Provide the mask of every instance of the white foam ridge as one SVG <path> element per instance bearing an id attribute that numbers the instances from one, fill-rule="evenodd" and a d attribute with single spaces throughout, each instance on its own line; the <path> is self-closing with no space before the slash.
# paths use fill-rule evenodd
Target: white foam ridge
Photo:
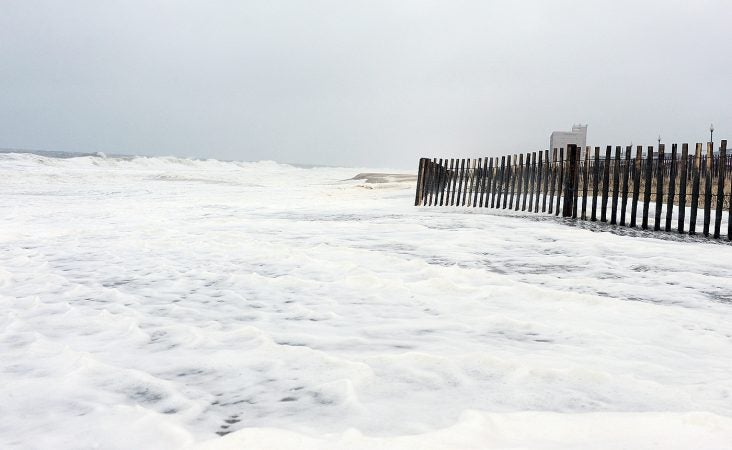
<path id="1" fill-rule="evenodd" d="M 394 171 L 354 168 L 304 168 L 272 162 L 231 162 L 163 157 L 124 158 L 93 156 L 60 159 L 27 154 L 0 154 L 0 433 L 0 448 L 102 448 L 137 449 L 196 448 L 414 448 L 437 449 L 500 448 L 732 448 L 732 246 L 720 242 L 594 225 L 570 226 L 573 222 L 539 214 L 486 209 L 414 207 L 414 179 Z"/>

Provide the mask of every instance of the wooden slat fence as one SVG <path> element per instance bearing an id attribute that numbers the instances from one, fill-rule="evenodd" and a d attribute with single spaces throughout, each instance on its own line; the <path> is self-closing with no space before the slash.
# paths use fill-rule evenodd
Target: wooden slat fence
<path id="1" fill-rule="evenodd" d="M 732 155 L 727 154 L 727 141 L 723 140 L 715 152 L 712 143 L 699 144 L 690 149 L 688 144 L 653 147 L 606 147 L 603 153 L 599 147 L 582 149 L 572 145 L 563 148 L 523 154 L 472 159 L 420 159 L 415 202 L 415 206 L 461 206 L 508 209 L 557 215 L 585 220 L 607 222 L 611 224 L 660 231 L 696 234 L 732 240 Z"/>

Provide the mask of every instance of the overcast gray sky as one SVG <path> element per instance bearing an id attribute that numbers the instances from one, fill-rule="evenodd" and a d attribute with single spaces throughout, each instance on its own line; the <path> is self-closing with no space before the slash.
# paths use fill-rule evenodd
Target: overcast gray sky
<path id="1" fill-rule="evenodd" d="M 547 148 L 550 131 L 569 129 L 574 122 L 589 123 L 588 145 L 654 144 L 659 133 L 665 142 L 707 140 L 709 123 L 715 123 L 715 138 L 732 137 L 732 0 L 595 1 L 343 0 L 0 0 L 0 147 L 204 157 L 324 164 L 414 168 L 417 156 L 487 156 Z"/>

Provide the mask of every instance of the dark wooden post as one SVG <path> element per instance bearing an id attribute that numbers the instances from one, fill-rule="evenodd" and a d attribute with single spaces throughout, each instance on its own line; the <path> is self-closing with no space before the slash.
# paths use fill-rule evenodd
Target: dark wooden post
<path id="1" fill-rule="evenodd" d="M 456 185 L 457 171 L 457 160 L 451 157 L 450 162 L 450 174 L 448 182 L 448 196 L 446 200 L 446 206 L 450 206 L 454 205 L 454 201 Z"/>
<path id="2" fill-rule="evenodd" d="M 692 193 L 689 229 L 689 234 L 694 235 L 695 233 L 697 216 L 699 195 L 700 173 L 702 145 L 702 143 L 696 143 L 695 154 L 692 172 Z"/>
<path id="3" fill-rule="evenodd" d="M 634 186 L 631 210 L 631 218 L 630 227 L 636 227 L 636 222 L 638 203 L 640 194 L 641 184 L 642 151 L 642 146 L 638 145 L 636 149 L 636 155 L 633 168 L 633 182 Z"/>
<path id="4" fill-rule="evenodd" d="M 472 207 L 477 207 L 478 201 L 478 197 L 481 189 L 483 176 L 482 158 L 478 158 L 474 164 L 475 168 L 474 173 L 474 185 L 473 192 Z"/>
<path id="5" fill-rule="evenodd" d="M 487 181 L 489 178 L 489 158 L 485 156 L 482 160 L 481 183 L 480 190 L 479 207 L 483 208 L 484 202 L 484 197 L 486 193 L 487 189 Z"/>
<path id="6" fill-rule="evenodd" d="M 709 236 L 711 218 L 712 196 L 712 190 L 713 184 L 712 180 L 713 158 L 713 143 L 709 142 L 707 146 L 707 155 L 705 169 L 705 182 L 704 205 L 704 219 L 703 232 L 704 236 Z"/>
<path id="7" fill-rule="evenodd" d="M 654 231 L 661 231 L 661 223 L 663 200 L 663 189 L 665 170 L 665 144 L 659 144 L 659 147 L 657 157 L 657 165 L 658 169 L 656 179 L 656 198 L 654 227 Z"/>
<path id="8" fill-rule="evenodd" d="M 460 206 L 461 202 L 463 185 L 463 181 L 465 173 L 465 159 L 461 159 L 460 161 L 459 176 L 457 190 L 456 206 Z"/>
<path id="9" fill-rule="evenodd" d="M 688 175 L 687 171 L 688 163 L 688 144 L 684 143 L 682 146 L 682 154 L 681 159 L 679 162 L 679 167 L 678 174 L 680 183 L 679 198 L 678 230 L 679 234 L 684 232 L 684 225 L 686 209 L 687 183 L 687 179 Z"/>
<path id="10" fill-rule="evenodd" d="M 534 197 L 536 190 L 536 167 L 537 157 L 536 152 L 532 152 L 531 157 L 530 182 L 529 180 L 530 188 L 528 206 L 528 211 L 533 212 Z"/>
<path id="11" fill-rule="evenodd" d="M 419 162 L 417 182 L 415 201 L 414 206 L 419 206 L 421 202 L 422 195 L 423 189 L 424 171 L 425 163 L 425 158 L 420 158 Z"/>
<path id="12" fill-rule="evenodd" d="M 432 161 L 428 161 L 429 166 L 428 175 L 428 195 L 426 201 L 426 206 L 432 206 L 433 195 L 434 189 L 434 183 L 436 176 L 436 158 Z"/>
<path id="13" fill-rule="evenodd" d="M 543 193 L 542 208 L 542 212 L 546 212 L 546 208 L 547 198 L 549 190 L 550 171 L 550 167 L 549 150 L 544 150 L 544 164 L 543 168 L 544 174 L 544 184 Z"/>
<path id="14" fill-rule="evenodd" d="M 557 168 L 558 172 L 557 179 L 557 189 L 556 202 L 555 215 L 559 216 L 560 212 L 560 203 L 563 199 L 563 192 L 564 170 L 565 159 L 564 156 L 564 149 L 562 146 L 559 150 L 559 155 Z"/>
<path id="15" fill-rule="evenodd" d="M 505 156 L 502 156 L 501 159 L 500 169 L 497 175 L 495 182 L 494 195 L 491 202 L 492 207 L 499 208 L 501 207 L 501 200 L 503 180 L 503 175 L 505 168 Z"/>
<path id="16" fill-rule="evenodd" d="M 575 185 L 576 181 L 577 167 L 577 146 L 573 144 L 569 144 L 567 147 L 567 157 L 566 162 L 567 168 L 567 172 L 564 176 L 563 184 L 564 200 L 562 206 L 562 217 L 572 217 L 573 213 L 574 200 L 576 196 L 576 192 L 577 186 Z"/>
<path id="17" fill-rule="evenodd" d="M 552 161 L 549 169 L 550 171 L 550 178 L 548 206 L 547 214 L 553 214 L 553 209 L 555 192 L 556 190 L 555 186 L 557 174 L 557 161 L 558 149 L 552 149 Z"/>
<path id="18" fill-rule="evenodd" d="M 595 147 L 594 152 L 593 179 L 592 209 L 591 216 L 592 221 L 597 221 L 597 203 L 599 191 L 600 169 L 600 147 Z"/>
<path id="19" fill-rule="evenodd" d="M 524 168 L 522 172 L 523 174 L 524 183 L 523 198 L 521 210 L 525 211 L 527 206 L 527 202 L 529 187 L 529 183 L 531 175 L 531 168 L 530 164 L 531 160 L 531 154 L 527 152 L 524 162 Z"/>
<path id="20" fill-rule="evenodd" d="M 518 154 L 518 163 L 516 169 L 516 177 L 515 182 L 516 188 L 515 210 L 517 211 L 520 209 L 522 188 L 524 171 L 523 168 L 523 154 Z M 513 185 L 512 188 L 512 197 L 511 202 L 513 205 Z"/>
<path id="21" fill-rule="evenodd" d="M 587 216 L 586 212 L 587 208 L 588 183 L 589 181 L 589 169 L 590 161 L 589 156 L 591 147 L 586 146 L 584 154 L 584 167 L 582 172 L 583 180 L 582 184 L 583 184 L 582 196 L 583 196 L 582 202 L 581 219 L 583 220 L 587 220 Z"/>
<path id="22" fill-rule="evenodd" d="M 467 201 L 468 190 L 470 187 L 470 158 L 467 158 L 465 165 L 465 175 L 463 189 L 463 200 L 462 205 L 465 206 L 468 204 Z"/>
<path id="23" fill-rule="evenodd" d="M 623 182 L 622 195 L 621 207 L 620 226 L 626 226 L 626 218 L 628 198 L 629 186 L 629 174 L 630 168 L 632 147 L 627 145 L 625 153 L 625 163 L 622 169 L 622 178 Z"/>
<path id="24" fill-rule="evenodd" d="M 437 192 L 435 198 L 435 206 L 442 205 L 441 199 L 444 194 L 444 188 L 446 172 L 444 168 L 444 164 L 446 164 L 446 159 L 443 163 L 443 159 L 439 159 L 438 166 L 438 173 Z"/>
<path id="25" fill-rule="evenodd" d="M 503 205 L 502 209 L 506 209 L 508 206 L 508 198 L 510 191 L 510 183 L 512 176 L 512 156 L 507 154 L 506 161 L 506 171 L 503 190 L 504 190 L 503 195 Z"/>
<path id="26" fill-rule="evenodd" d="M 644 199 L 642 223 L 642 229 L 648 229 L 649 208 L 651 199 L 652 185 L 653 154 L 653 146 L 649 146 L 647 149 L 647 153 L 645 162 L 646 164 L 644 170 L 645 174 L 644 181 Z"/>
<path id="27" fill-rule="evenodd" d="M 511 160 L 511 173 L 509 199 L 508 209 L 513 209 L 513 205 L 515 193 L 517 172 L 517 166 L 518 156 L 514 154 Z"/>
<path id="28" fill-rule="evenodd" d="M 543 152 L 538 150 L 537 154 L 538 160 L 536 166 L 536 191 L 534 208 L 534 212 L 537 213 L 539 212 L 540 199 L 542 192 L 542 186 L 543 178 L 542 180 L 543 168 Z"/>
<path id="29" fill-rule="evenodd" d="M 603 170 L 603 183 L 602 192 L 601 215 L 601 221 L 606 223 L 607 219 L 607 208 L 609 189 L 609 181 L 611 158 L 612 147 L 607 145 L 606 149 Z"/>
<path id="30" fill-rule="evenodd" d="M 422 206 L 427 206 L 429 201 L 429 195 L 431 179 L 431 175 L 432 165 L 430 160 L 426 158 L 425 164 L 424 179 L 423 186 L 424 184 L 423 191 L 423 197 Z"/>
<path id="31" fill-rule="evenodd" d="M 666 218 L 665 227 L 665 231 L 669 232 L 672 228 L 672 220 L 674 205 L 676 186 L 676 182 L 678 166 L 677 159 L 677 144 L 673 143 L 672 148 L 669 178 L 669 188 L 667 202 Z"/>
<path id="32" fill-rule="evenodd" d="M 722 139 L 719 151 L 718 160 L 717 198 L 715 218 L 714 238 L 720 238 L 721 230 L 721 221 L 723 213 L 726 164 L 726 151 L 727 141 Z"/>
<path id="33" fill-rule="evenodd" d="M 616 145 L 615 153 L 615 157 L 613 163 L 613 191 L 611 213 L 611 219 L 610 223 L 614 225 L 617 224 L 617 214 L 618 206 L 620 175 L 620 167 L 621 147 Z"/>
<path id="34" fill-rule="evenodd" d="M 576 219 L 578 215 L 580 192 L 579 184 L 580 182 L 581 162 L 580 157 L 581 159 L 582 147 L 577 147 L 575 151 L 575 155 L 574 162 L 575 166 L 572 180 L 573 186 L 572 209 L 572 218 Z"/>

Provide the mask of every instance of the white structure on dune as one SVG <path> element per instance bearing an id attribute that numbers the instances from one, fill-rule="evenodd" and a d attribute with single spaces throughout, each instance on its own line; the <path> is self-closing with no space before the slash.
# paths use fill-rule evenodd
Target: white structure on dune
<path id="1" fill-rule="evenodd" d="M 566 153 L 567 145 L 572 144 L 577 145 L 580 149 L 584 149 L 586 145 L 587 129 L 587 124 L 584 125 L 580 124 L 572 125 L 572 132 L 558 131 L 551 132 L 549 150 L 564 148 Z"/>

